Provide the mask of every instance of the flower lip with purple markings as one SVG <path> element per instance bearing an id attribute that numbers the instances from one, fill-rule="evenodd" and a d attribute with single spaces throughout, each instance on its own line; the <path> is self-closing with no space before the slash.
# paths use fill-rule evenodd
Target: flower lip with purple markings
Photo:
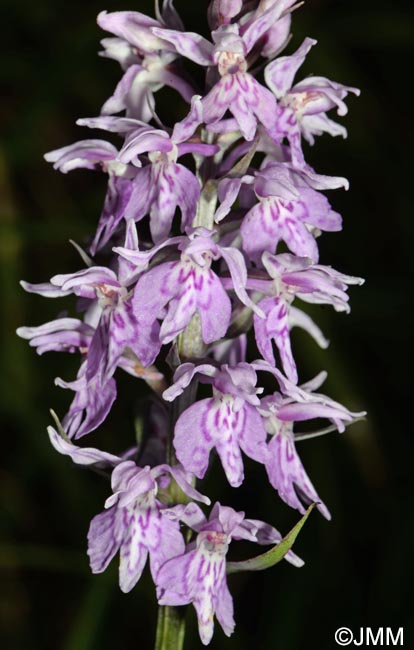
<path id="1" fill-rule="evenodd" d="M 333 136 L 339 136 L 346 137 L 347 133 L 345 128 L 327 117 L 326 112 L 336 107 L 338 115 L 342 116 L 347 114 L 347 107 L 343 101 L 349 92 L 360 95 L 359 89 L 346 86 L 329 80 L 323 77 L 311 76 L 292 86 L 295 75 L 305 60 L 306 56 L 312 47 L 318 42 L 314 39 L 306 38 L 302 44 L 294 54 L 290 56 L 278 57 L 265 68 L 265 81 L 279 102 L 279 113 L 272 136 L 278 141 L 287 137 L 292 153 L 292 159 L 299 167 L 305 163 L 301 143 L 301 135 L 312 145 L 316 136 L 326 132 Z"/>
<path id="2" fill-rule="evenodd" d="M 180 520 L 197 533 L 196 542 L 188 545 L 185 553 L 169 560 L 161 568 L 157 576 L 157 591 L 159 603 L 163 605 L 183 605 L 192 602 L 197 612 L 199 633 L 202 642 L 205 646 L 210 643 L 214 629 L 214 615 L 216 616 L 225 634 L 230 637 L 234 629 L 233 601 L 227 586 L 226 573 L 226 556 L 231 539 L 246 540 L 260 544 L 277 544 L 281 539 L 280 533 L 271 526 L 261 521 L 245 519 L 244 513 L 236 511 L 217 502 L 213 507 L 208 520 L 197 505 L 177 506 L 165 512 L 165 516 Z M 286 560 L 297 566 L 301 566 L 304 562 L 290 551 L 286 556 Z"/>
<path id="3" fill-rule="evenodd" d="M 119 579 L 121 591 L 128 592 L 133 588 L 141 576 L 148 556 L 154 581 L 160 568 L 169 559 L 183 553 L 185 548 L 184 540 L 177 522 L 163 515 L 164 506 L 157 497 L 158 489 L 169 484 L 169 474 L 177 481 L 186 495 L 193 499 L 209 501 L 193 488 L 186 475 L 179 467 L 172 468 L 166 465 L 138 468 L 133 461 L 124 461 L 116 466 L 112 474 L 112 483 L 113 495 L 105 501 L 105 510 L 92 520 L 88 535 L 88 552 L 91 568 L 94 573 L 102 573 L 119 550 L 120 554 Z"/>
<path id="4" fill-rule="evenodd" d="M 165 241 L 161 246 L 178 245 L 181 255 L 180 260 L 162 263 L 155 266 L 141 276 L 136 285 L 132 301 L 135 313 L 145 313 L 147 325 L 152 327 L 167 306 L 167 311 L 160 330 L 160 339 L 163 344 L 169 343 L 185 329 L 196 312 L 200 315 L 203 341 L 207 344 L 224 337 L 229 325 L 231 316 L 231 302 L 223 286 L 221 278 L 210 268 L 213 260 L 223 258 L 229 269 L 233 289 L 241 302 L 261 315 L 261 310 L 251 301 L 245 289 L 247 274 L 244 258 L 237 248 L 220 246 L 214 242 L 215 232 L 200 227 L 189 231 L 188 237 L 176 237 Z M 118 247 L 116 252 L 133 264 L 141 262 L 145 253 L 138 253 Z M 148 255 L 154 255 L 155 247 Z"/>
<path id="5" fill-rule="evenodd" d="M 276 4 L 258 17 L 240 34 L 238 24 L 224 24 L 212 33 L 214 44 L 196 34 L 156 28 L 152 30 L 155 35 L 173 45 L 178 53 L 203 66 L 216 66 L 220 78 L 207 95 L 201 100 L 202 112 L 202 120 L 206 125 L 218 123 L 229 109 L 244 138 L 249 141 L 254 139 L 258 121 L 268 129 L 273 129 L 277 106 L 273 94 L 258 82 L 247 70 L 247 56 L 261 37 L 281 15 L 283 8 Z M 201 119 L 194 127 L 201 123 Z"/>
<path id="6" fill-rule="evenodd" d="M 266 431 L 256 407 L 261 404 L 257 394 L 264 390 L 256 387 L 257 376 L 254 370 L 248 363 L 241 363 L 234 367 L 224 366 L 220 369 L 207 365 L 196 367 L 192 364 L 186 364 L 185 372 L 183 367 L 176 384 L 163 394 L 165 399 L 173 399 L 191 380 L 195 373 L 204 373 L 203 380 L 213 384 L 213 396 L 196 402 L 184 411 L 177 420 L 174 433 L 174 445 L 178 459 L 188 471 L 192 472 L 199 478 L 203 478 L 207 470 L 211 449 L 216 449 L 229 482 L 233 487 L 237 487 L 243 482 L 244 472 L 241 452 L 260 463 L 264 463 L 266 458 Z"/>

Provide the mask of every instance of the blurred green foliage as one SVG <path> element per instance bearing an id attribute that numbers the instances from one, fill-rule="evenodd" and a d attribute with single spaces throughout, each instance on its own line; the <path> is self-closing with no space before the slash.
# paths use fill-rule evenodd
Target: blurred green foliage
<path id="1" fill-rule="evenodd" d="M 334 648 L 333 633 L 338 626 L 405 626 L 406 646 L 413 645 L 411 540 L 414 530 L 411 514 L 412 454 L 409 378 L 412 327 L 408 302 L 413 241 L 412 194 L 412 104 L 408 62 L 413 56 L 414 15 L 411 2 L 311 0 L 295 15 L 291 52 L 306 34 L 319 40 L 303 69 L 361 88 L 362 98 L 349 100 L 348 141 L 321 138 L 307 156 L 316 170 L 349 177 L 351 192 L 331 195 L 335 208 L 344 214 L 344 233 L 321 237 L 322 261 L 346 272 L 368 278 L 365 286 L 351 291 L 352 313 L 349 318 L 318 307 L 314 315 L 332 342 L 328 351 L 319 351 L 304 336 L 296 335 L 295 345 L 304 379 L 325 367 L 330 374 L 326 390 L 353 409 L 367 408 L 369 418 L 346 433 L 300 444 L 306 467 L 335 517 L 330 525 L 315 513 L 307 524 L 295 549 L 307 562 L 300 571 L 284 563 L 265 573 L 230 576 L 230 587 L 236 600 L 236 633 L 229 641 L 218 628 L 211 649 L 246 650 L 254 645 L 264 649 L 303 650 L 310 645 L 323 650 Z M 101 4 L 95 0 L 84 2 L 2 0 L 1 116 L 2 140 L 0 151 L 0 246 L 2 299 L 0 391 L 4 466 L 0 474 L 2 533 L 0 545 L 2 647 L 11 650 L 96 650 L 152 647 L 156 616 L 154 591 L 148 573 L 128 597 L 117 590 L 116 562 L 104 576 L 90 576 L 85 551 L 89 519 L 101 510 L 109 489 L 104 480 L 73 465 L 51 449 L 46 434 L 49 406 L 64 414 L 70 396 L 53 385 L 54 376 L 73 377 L 77 365 L 74 359 L 54 354 L 40 358 L 13 333 L 18 325 L 43 323 L 71 305 L 24 294 L 18 280 L 43 281 L 55 273 L 77 270 L 79 262 L 68 238 L 82 242 L 95 227 L 105 189 L 105 179 L 88 172 L 60 175 L 42 160 L 43 153 L 89 135 L 74 125 L 76 117 L 95 115 L 120 78 L 117 63 L 96 57 L 102 35 L 94 22 L 99 10 L 134 9 L 152 13 L 151 2 Z M 210 494 L 287 532 L 298 518 L 271 491 L 259 468 L 250 464 L 247 482 L 237 491 L 227 489 L 221 478 L 210 479 Z M 100 446 L 103 438 L 114 451 L 127 444 L 132 432 L 136 384 L 122 379 L 119 390 L 126 393 L 100 434 L 90 434 L 89 444 Z M 198 30 L 207 2 L 189 4 L 176 0 L 188 28 Z M 186 649 L 199 647 L 194 614 L 191 609 Z M 163 109 L 171 121 L 180 107 L 166 102 Z M 240 550 L 240 557 L 248 556 L 250 548 Z"/>

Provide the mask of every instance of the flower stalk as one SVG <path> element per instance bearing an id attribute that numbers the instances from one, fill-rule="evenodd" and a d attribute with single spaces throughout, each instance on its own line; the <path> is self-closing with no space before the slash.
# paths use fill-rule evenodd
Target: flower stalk
<path id="1" fill-rule="evenodd" d="M 159 606 L 158 611 L 155 646 L 153 650 L 182 650 L 185 636 L 185 613 L 186 607 Z"/>
<path id="2" fill-rule="evenodd" d="M 40 284 L 22 283 L 24 290 L 54 299 L 72 295 L 76 300 L 75 316 L 61 316 L 45 324 L 17 330 L 41 354 L 52 351 L 79 355 L 79 371 L 72 381 L 57 377 L 56 384 L 74 395 L 63 421 L 47 429 L 55 451 L 111 479 L 111 491 L 101 512 L 91 520 L 88 536 L 88 555 L 92 572 L 99 573 L 119 554 L 119 586 L 124 593 L 133 590 L 148 562 L 159 607 L 155 650 L 181 650 L 184 642 L 186 606 L 192 603 L 197 616 L 200 642 L 207 646 L 213 637 L 215 616 L 227 637 L 235 628 L 233 602 L 227 581 L 228 573 L 268 569 L 283 559 L 296 568 L 304 564 L 291 547 L 314 506 L 327 521 L 331 516 L 301 462 L 295 443 L 329 431 L 341 431 L 361 416 L 319 391 L 327 373 L 303 380 L 291 336 L 292 328 L 301 327 L 323 349 L 329 342 L 306 310 L 306 303 L 329 305 L 339 312 L 349 313 L 348 287 L 364 281 L 320 263 L 318 241 L 323 232 L 340 232 L 343 221 L 323 192 L 348 187 L 348 180 L 318 173 L 305 161 L 306 147 L 324 133 L 346 137 L 346 129 L 329 116 L 333 109 L 340 117 L 347 113 L 346 96 L 360 91 L 319 76 L 294 81 L 316 41 L 307 37 L 296 50 L 288 54 L 294 0 L 211 0 L 208 11 L 211 39 L 187 31 L 171 0 L 156 3 L 154 18 L 130 11 L 98 14 L 98 25 L 113 36 L 102 40 L 103 55 L 118 61 L 123 72 L 121 80 L 97 117 L 78 119 L 78 125 L 114 134 L 120 140 L 117 146 L 104 138 L 86 139 L 48 153 L 45 158 L 64 174 L 78 167 L 105 173 L 109 181 L 102 211 L 86 252 L 76 244 L 83 267 Z M 303 517 L 285 537 L 273 526 L 211 499 L 201 492 L 207 470 L 224 474 L 230 486 L 237 489 L 245 480 L 245 456 L 259 464 L 281 499 Z M 121 372 L 152 395 L 140 394 L 134 446 L 116 453 L 86 446 L 81 439 L 102 425 L 117 399 L 117 378 Z M 157 116 L 157 101 L 168 85 L 187 106 L 179 120 L 165 126 Z M 242 562 L 231 561 L 232 545 L 240 540 L 271 548 Z M 203 90 L 186 66 L 188 60 L 206 70 Z M 310 434 L 301 423 L 324 418 L 329 425 Z"/>

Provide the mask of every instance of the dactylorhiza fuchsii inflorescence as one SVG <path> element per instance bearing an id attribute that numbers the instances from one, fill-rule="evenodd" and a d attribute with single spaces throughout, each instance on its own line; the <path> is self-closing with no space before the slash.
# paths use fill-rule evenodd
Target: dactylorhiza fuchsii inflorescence
<path id="1" fill-rule="evenodd" d="M 326 372 L 302 384 L 292 348 L 290 330 L 300 326 L 324 349 L 329 344 L 301 303 L 330 304 L 335 310 L 349 312 L 347 286 L 363 282 L 319 263 L 318 240 L 323 231 L 341 231 L 341 220 L 322 191 L 349 187 L 346 178 L 320 175 L 304 161 L 303 139 L 312 145 L 321 133 L 346 137 L 346 129 L 327 116 L 333 112 L 346 115 L 345 97 L 360 91 L 316 75 L 300 79 L 300 68 L 316 42 L 308 37 L 293 53 L 288 46 L 294 0 L 212 0 L 208 9 L 211 40 L 186 30 L 171 1 L 165 0 L 161 8 L 156 2 L 155 19 L 134 11 L 101 12 L 97 24 L 112 35 L 102 40 L 103 56 L 118 60 L 124 75 L 97 117 L 80 119 L 77 124 L 119 136 L 118 148 L 106 139 L 85 139 L 49 153 L 44 157 L 63 173 L 80 168 L 105 172 L 108 186 L 103 209 L 87 252 L 79 248 L 83 267 L 71 273 L 54 275 L 48 283 L 22 283 L 25 290 L 51 298 L 76 295 L 78 317 L 65 316 L 39 326 L 19 328 L 18 333 L 42 354 L 47 351 L 75 352 L 81 360 L 77 376 L 72 382 L 57 378 L 55 383 L 75 393 L 67 414 L 49 430 L 50 442 L 59 453 L 70 456 L 74 463 L 98 468 L 111 478 L 112 493 L 90 524 L 87 550 L 92 572 L 101 573 L 119 552 L 119 585 L 127 593 L 137 584 L 148 558 L 161 613 L 155 648 L 181 648 L 184 626 L 175 608 L 192 603 L 196 611 L 201 642 L 209 645 L 216 618 L 227 636 L 234 630 L 233 603 L 225 575 L 234 571 L 261 569 L 284 558 L 296 567 L 304 563 L 290 549 L 299 528 L 283 539 L 276 529 L 218 502 L 205 512 L 212 504 L 199 483 L 209 471 L 223 473 L 235 489 L 245 480 L 245 456 L 259 464 L 282 500 L 305 517 L 313 503 L 327 520 L 331 516 L 307 474 L 296 449 L 296 441 L 331 430 L 340 430 L 360 416 L 318 391 Z M 109 414 L 117 396 L 116 376 L 122 371 L 130 374 L 140 388 L 145 381 L 153 392 L 145 426 L 149 433 L 141 444 L 117 455 L 78 444 L 79 439 L 98 428 Z M 177 123 L 164 125 L 157 115 L 157 93 L 168 85 L 186 109 Z M 243 562 L 231 562 L 226 554 L 237 539 L 272 547 L 268 551 Z M 328 427 L 304 434 L 299 423 L 322 418 L 330 421 Z M 187 60 L 205 69 L 204 89 L 190 75 Z M 256 359 L 247 359 L 247 334 L 255 335 Z M 273 388 L 265 395 L 262 383 Z"/>

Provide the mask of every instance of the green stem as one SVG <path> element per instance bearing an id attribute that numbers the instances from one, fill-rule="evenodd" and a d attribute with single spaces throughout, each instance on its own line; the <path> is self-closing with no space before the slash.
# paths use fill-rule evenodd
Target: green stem
<path id="1" fill-rule="evenodd" d="M 185 630 L 185 608 L 180 607 L 160 606 L 158 612 L 157 628 L 156 635 L 155 650 L 182 650 L 184 642 Z"/>
<path id="2" fill-rule="evenodd" d="M 182 650 L 185 636 L 185 607 L 160 606 L 158 612 L 157 629 L 156 633 L 155 650 Z M 178 337 L 177 344 L 179 358 L 181 363 L 190 360 L 200 359 L 204 356 L 206 347 L 202 338 L 200 317 L 196 312 L 184 332 Z M 196 398 L 198 381 L 194 380 L 175 401 L 170 412 L 171 420 L 170 436 L 167 445 L 167 462 L 171 465 L 176 462 L 172 441 L 175 424 L 180 414 L 194 402 Z M 214 224 L 214 213 L 217 200 L 217 190 L 214 183 L 206 182 L 200 197 L 196 219 L 193 225 L 211 229 Z M 170 505 L 180 502 L 180 496 L 170 489 Z"/>

